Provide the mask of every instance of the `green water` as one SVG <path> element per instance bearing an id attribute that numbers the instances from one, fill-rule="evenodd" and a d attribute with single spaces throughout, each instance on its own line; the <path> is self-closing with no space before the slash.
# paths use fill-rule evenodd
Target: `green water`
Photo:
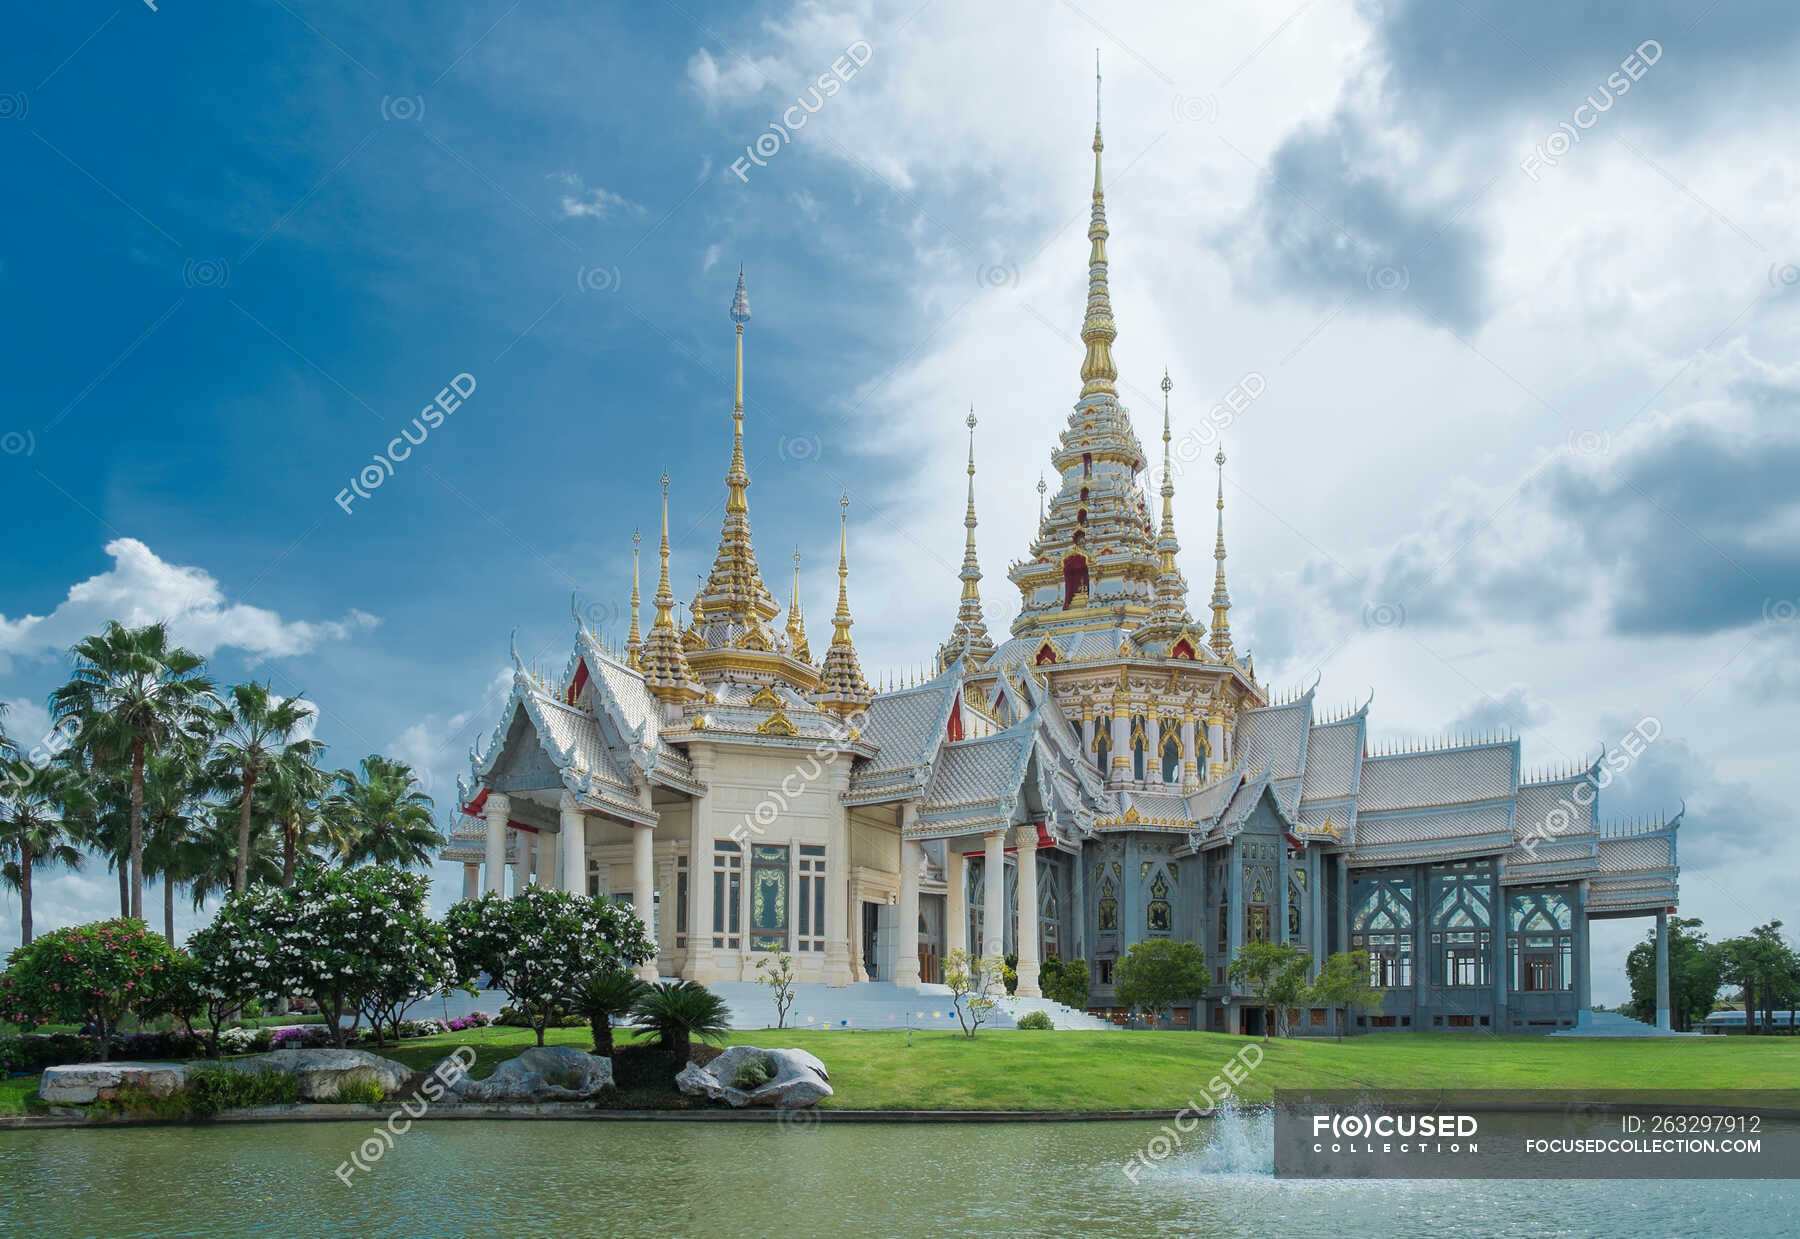
<path id="1" fill-rule="evenodd" d="M 1121 1168 L 1159 1129 L 1141 1124 L 847 1125 L 445 1121 L 418 1125 L 347 1186 L 333 1173 L 371 1132 L 368 1124 L 309 1124 L 0 1133 L 0 1236 L 572 1236 L 830 1236 L 834 1239 L 1031 1235 L 1074 1236 L 1492 1237 L 1497 1236 L 1800 1236 L 1800 1182 L 1276 1182 L 1270 1174 L 1267 1117 L 1210 1127 L 1207 1147 L 1180 1151 L 1131 1183 Z"/>

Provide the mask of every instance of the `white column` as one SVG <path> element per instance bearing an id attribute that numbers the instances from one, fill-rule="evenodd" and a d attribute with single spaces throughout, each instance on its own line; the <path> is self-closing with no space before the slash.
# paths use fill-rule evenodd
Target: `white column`
<path id="1" fill-rule="evenodd" d="M 984 894 L 984 917 L 981 953 L 983 957 L 1000 957 L 1004 955 L 1004 855 L 1005 831 L 993 830 L 984 835 L 985 851 L 983 882 Z"/>
<path id="2" fill-rule="evenodd" d="M 1656 1008 L 1656 1027 L 1667 1032 L 1672 1029 L 1668 941 L 1667 910 L 1660 910 L 1656 915 Z M 1747 1021 L 1755 1021 L 1754 1013 L 1747 1013 Z"/>
<path id="3" fill-rule="evenodd" d="M 656 918 L 656 940 L 658 948 L 658 974 L 660 980 L 660 963 L 669 960 L 672 968 L 676 950 L 676 935 L 678 931 L 678 896 L 677 863 L 674 855 L 666 850 L 656 863 L 657 890 L 666 896 Z"/>
<path id="4" fill-rule="evenodd" d="M 1017 920 L 1015 928 L 1015 939 L 1017 951 L 1017 974 L 1016 995 L 1022 997 L 1042 997 L 1039 982 L 1039 930 L 1037 863 L 1037 826 L 1028 824 L 1019 828 L 1016 835 L 1018 875 L 1017 890 Z"/>
<path id="5" fill-rule="evenodd" d="M 1199 785 L 1202 773 L 1197 761 L 1196 728 L 1195 720 L 1190 716 L 1183 718 L 1180 729 L 1180 742 L 1182 750 L 1181 765 L 1181 776 L 1183 785 L 1190 788 Z"/>
<path id="6" fill-rule="evenodd" d="M 634 911 L 645 927 L 646 933 L 654 943 L 656 931 L 654 906 L 655 874 L 653 860 L 654 827 L 647 824 L 636 824 L 633 835 L 633 895 Z M 659 978 L 654 956 L 637 970 L 640 978 L 650 982 Z"/>
<path id="7" fill-rule="evenodd" d="M 1162 783 L 1162 725 L 1160 715 L 1153 709 L 1148 718 L 1147 737 L 1147 748 L 1145 769 L 1146 781 L 1154 786 Z"/>
<path id="8" fill-rule="evenodd" d="M 466 900 L 476 898 L 480 891 L 480 865 L 475 862 L 465 862 L 463 866 L 463 879 L 462 898 Z"/>
<path id="9" fill-rule="evenodd" d="M 546 889 L 556 890 L 561 888 L 557 881 L 557 854 L 560 837 L 541 830 L 533 835 L 521 836 L 522 846 L 528 844 L 531 850 L 532 859 L 531 866 L 537 885 Z"/>
<path id="10" fill-rule="evenodd" d="M 1223 718 L 1215 714 L 1208 719 L 1207 730 L 1208 745 L 1210 751 L 1208 775 L 1209 779 L 1214 770 L 1223 771 L 1226 767 L 1226 758 L 1224 743 Z"/>
<path id="11" fill-rule="evenodd" d="M 944 868 L 946 887 L 945 956 L 952 950 L 967 950 L 966 887 L 965 860 L 956 840 L 946 840 Z"/>
<path id="12" fill-rule="evenodd" d="M 563 891 L 586 896 L 588 890 L 585 845 L 585 818 L 573 794 L 564 792 L 560 807 L 560 874 Z"/>
<path id="13" fill-rule="evenodd" d="M 1131 776 L 1130 706 L 1116 707 L 1111 722 L 1111 745 L 1109 777 L 1115 777 L 1122 782 Z"/>
<path id="14" fill-rule="evenodd" d="M 1091 758 L 1095 736 L 1095 715 L 1090 711 L 1085 711 L 1081 720 L 1082 752 Z"/>
<path id="15" fill-rule="evenodd" d="M 505 895 L 506 840 L 510 810 L 510 802 L 507 796 L 489 791 L 484 807 L 487 829 L 485 850 L 486 890 Z"/>
<path id="16" fill-rule="evenodd" d="M 828 802 L 832 814 L 828 827 L 826 870 L 824 980 L 827 985 L 845 985 L 858 978 L 852 960 L 852 936 L 860 943 L 860 918 L 853 924 L 850 915 L 861 910 L 850 903 L 851 835 L 850 810 L 841 803 L 847 785 L 851 761 L 847 758 L 833 764 Z"/>
<path id="17" fill-rule="evenodd" d="M 921 981 L 918 961 L 919 875 L 922 848 L 916 839 L 906 837 L 905 832 L 916 825 L 917 809 L 915 804 L 909 803 L 903 807 L 902 834 L 899 846 L 900 887 L 897 914 L 898 921 L 893 979 L 899 987 L 917 988 Z"/>

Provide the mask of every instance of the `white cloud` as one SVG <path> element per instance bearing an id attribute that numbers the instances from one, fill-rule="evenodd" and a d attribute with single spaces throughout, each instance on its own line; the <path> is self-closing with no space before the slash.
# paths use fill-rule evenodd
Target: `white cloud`
<path id="1" fill-rule="evenodd" d="M 722 251 L 720 245 L 712 244 L 707 247 L 703 255 L 702 270 L 703 274 L 711 270 L 720 260 Z"/>
<path id="2" fill-rule="evenodd" d="M 113 562 L 111 569 L 73 585 L 64 601 L 47 616 L 25 615 L 12 619 L 0 614 L 0 655 L 33 656 L 64 651 L 114 619 L 130 627 L 167 620 L 174 641 L 207 656 L 226 647 L 257 657 L 282 657 L 308 653 L 325 641 L 344 640 L 379 623 L 375 616 L 353 609 L 341 621 L 288 621 L 272 610 L 228 600 L 218 580 L 201 568 L 168 563 L 137 538 L 117 538 L 104 547 Z"/>
<path id="3" fill-rule="evenodd" d="M 689 60 L 686 71 L 689 82 L 709 106 L 740 104 L 754 97 L 769 83 L 771 77 L 784 72 L 780 60 L 774 57 L 757 60 L 739 57 L 722 66 L 707 49 L 700 49 Z"/>

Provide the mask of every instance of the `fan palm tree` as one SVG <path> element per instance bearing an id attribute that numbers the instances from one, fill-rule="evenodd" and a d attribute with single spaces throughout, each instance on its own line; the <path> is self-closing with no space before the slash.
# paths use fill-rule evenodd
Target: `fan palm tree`
<path id="1" fill-rule="evenodd" d="M 150 752 L 190 740 L 203 729 L 207 713 L 216 705 L 212 683 L 204 674 L 205 659 L 189 650 L 169 644 L 167 626 L 161 622 L 130 629 L 112 620 L 103 632 L 86 638 L 72 650 L 74 665 L 70 680 L 52 693 L 51 704 L 58 721 L 69 720 L 76 724 L 75 743 L 97 757 L 100 763 L 127 761 L 129 770 L 129 917 L 142 918 L 144 769 Z"/>
<path id="2" fill-rule="evenodd" d="M 176 887 L 189 879 L 188 867 L 194 862 L 191 846 L 204 807 L 201 800 L 206 790 L 197 753 L 179 750 L 153 755 L 146 768 L 145 823 L 146 827 L 145 866 L 162 882 L 164 935 L 173 945 L 175 895 Z"/>
<path id="3" fill-rule="evenodd" d="M 570 1011 L 589 1020 L 593 1036 L 594 1054 L 609 1057 L 613 1055 L 613 1033 L 611 1021 L 614 1017 L 628 1015 L 644 995 L 646 984 L 630 972 L 620 968 L 601 968 L 592 973 L 581 987 L 571 996 Z"/>
<path id="4" fill-rule="evenodd" d="M 260 781 L 289 745 L 297 742 L 295 733 L 315 713 L 311 706 L 298 697 L 284 699 L 273 693 L 270 685 L 251 683 L 233 686 L 216 718 L 219 732 L 210 769 L 216 776 L 235 780 L 239 815 L 234 891 L 247 890 L 254 799 Z"/>
<path id="5" fill-rule="evenodd" d="M 346 867 L 366 862 L 405 868 L 429 865 L 443 841 L 432 817 L 433 799 L 422 790 L 409 763 L 372 754 L 360 763 L 361 771 L 339 770 L 336 790 L 326 799 L 324 812 Z"/>
<path id="6" fill-rule="evenodd" d="M 78 812 L 82 790 L 69 767 L 55 761 L 40 768 L 18 757 L 0 760 L 0 845 L 0 881 L 21 894 L 21 944 L 30 944 L 34 936 L 32 909 L 34 871 L 41 865 L 56 865 L 71 869 L 78 869 L 82 858 L 63 820 L 64 812 Z"/>
<path id="7" fill-rule="evenodd" d="M 656 1034 L 663 1049 L 678 1063 L 687 1063 L 694 1038 L 717 1044 L 725 1040 L 730 1031 L 730 1010 L 724 1000 L 700 983 L 684 980 L 648 984 L 633 1008 L 634 1024 L 640 1030 Z"/>
<path id="8" fill-rule="evenodd" d="M 204 804 L 189 838 L 183 846 L 178 863 L 188 885 L 192 909 L 198 913 L 209 900 L 230 894 L 237 889 L 240 808 L 235 802 Z M 245 867 L 249 885 L 279 883 L 281 867 L 278 844 L 268 818 L 258 815 L 253 817 L 249 851 Z"/>
<path id="9" fill-rule="evenodd" d="M 333 777 L 318 767 L 315 760 L 325 747 L 314 739 L 291 742 L 270 768 L 259 792 L 259 800 L 276 828 L 281 842 L 281 884 L 285 887 L 293 884 L 299 860 L 312 858 L 318 845 L 325 840 L 323 802 Z"/>

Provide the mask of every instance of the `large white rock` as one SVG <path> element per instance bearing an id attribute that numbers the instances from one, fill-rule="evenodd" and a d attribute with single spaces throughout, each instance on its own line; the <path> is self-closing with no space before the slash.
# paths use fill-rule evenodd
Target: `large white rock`
<path id="1" fill-rule="evenodd" d="M 156 1096 L 165 1097 L 182 1087 L 185 1081 L 186 1066 L 179 1063 L 122 1061 L 54 1066 L 46 1068 L 42 1074 L 39 1095 L 44 1102 L 52 1104 L 83 1105 L 112 1097 L 122 1085 L 132 1084 Z"/>
<path id="2" fill-rule="evenodd" d="M 675 1078 L 681 1092 L 725 1101 L 733 1107 L 760 1106 L 788 1109 L 808 1107 L 833 1094 L 826 1067 L 816 1056 L 799 1049 L 766 1049 L 741 1045 L 729 1047 L 705 1067 L 690 1061 Z M 764 1058 L 775 1068 L 772 1079 L 752 1089 L 738 1088 L 733 1083 L 743 1065 Z"/>
<path id="3" fill-rule="evenodd" d="M 308 1101 L 334 1101 L 346 1080 L 375 1079 L 389 1095 L 398 1092 L 415 1073 L 405 1065 L 359 1049 L 285 1049 L 223 1061 L 220 1065 L 227 1069 L 245 1071 L 282 1071 L 298 1077 L 300 1099 Z"/>
<path id="4" fill-rule="evenodd" d="M 486 1080 L 476 1081 L 461 1077 L 449 1085 L 450 1089 L 460 1100 L 522 1102 L 582 1100 L 593 1098 L 614 1085 L 612 1060 L 569 1046 L 533 1047 L 499 1064 Z"/>

